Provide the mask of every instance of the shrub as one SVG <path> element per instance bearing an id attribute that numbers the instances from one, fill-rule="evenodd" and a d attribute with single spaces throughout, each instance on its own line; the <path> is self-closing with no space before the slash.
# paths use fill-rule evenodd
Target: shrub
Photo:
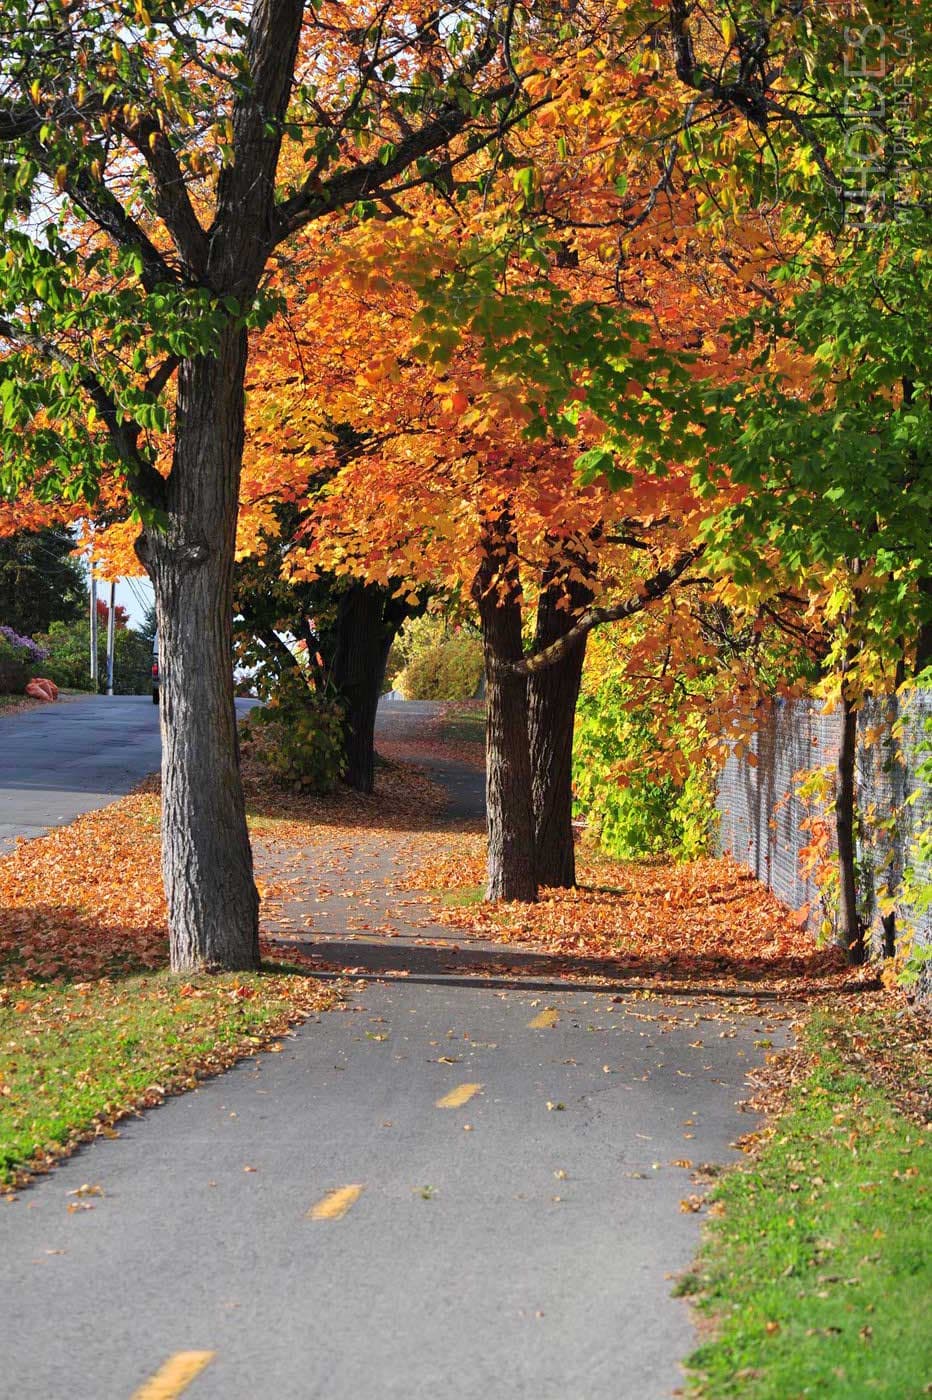
<path id="1" fill-rule="evenodd" d="M 37 638 L 43 645 L 47 658 L 42 672 L 62 687 L 88 691 L 94 688 L 89 675 L 89 625 L 84 619 L 70 623 L 58 621 L 52 623 L 48 631 Z M 114 639 L 114 690 L 117 695 L 146 694 L 151 684 L 151 641 L 131 628 L 117 626 Z M 99 688 L 106 689 L 106 626 L 100 629 L 98 637 L 98 666 Z"/>
<path id="2" fill-rule="evenodd" d="M 0 625 L 0 693 L 23 693 L 27 684 L 36 673 L 40 663 L 46 660 L 47 652 L 37 642 L 28 637 L 20 635 L 8 626 Z"/>
<path id="3" fill-rule="evenodd" d="M 343 736 L 344 709 L 336 697 L 312 691 L 298 672 L 280 677 L 267 703 L 255 716 L 255 731 L 251 725 L 244 728 L 244 738 L 248 743 L 254 735 L 259 758 L 281 780 L 318 794 L 328 793 L 336 787 L 342 773 L 344 753 Z"/>
<path id="4" fill-rule="evenodd" d="M 481 641 L 477 633 L 463 626 L 452 627 L 445 619 L 427 615 L 408 623 L 396 641 L 390 661 L 402 667 L 393 678 L 394 685 L 408 700 L 464 700 L 474 697 L 482 676 L 484 663 Z"/>
<path id="5" fill-rule="evenodd" d="M 648 699 L 625 677 L 622 666 L 613 659 L 604 666 L 595 684 L 586 685 L 579 702 L 574 748 L 574 782 L 577 811 L 585 817 L 605 851 L 619 859 L 632 859 L 664 853 L 680 858 L 694 858 L 709 850 L 716 820 L 713 765 L 701 756 L 701 749 L 681 710 L 686 696 L 660 692 Z M 666 767 L 661 737 L 669 749 L 692 755 L 688 765 L 682 760 L 673 771 Z"/>

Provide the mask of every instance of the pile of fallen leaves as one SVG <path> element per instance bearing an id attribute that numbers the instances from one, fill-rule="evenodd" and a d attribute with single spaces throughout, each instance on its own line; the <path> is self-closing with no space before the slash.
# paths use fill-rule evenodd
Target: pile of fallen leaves
<path id="1" fill-rule="evenodd" d="M 583 849 L 578 867 L 579 887 L 572 890 L 544 889 L 538 904 L 451 903 L 434 911 L 436 920 L 497 943 L 523 945 L 567 959 L 567 972 L 604 970 L 651 980 L 689 981 L 692 985 L 762 984 L 783 992 L 876 985 L 874 969 L 850 969 L 838 947 L 819 947 L 801 923 L 743 867 L 729 857 L 688 862 L 617 862 Z M 482 838 L 456 833 L 401 882 L 404 888 L 448 891 L 480 886 L 485 875 Z"/>
<path id="2" fill-rule="evenodd" d="M 0 973 L 7 978 L 47 979 L 65 977 L 99 978 L 111 972 L 130 973 L 162 966 L 167 962 L 166 910 L 159 869 L 158 800 L 153 794 L 135 794 L 35 839 L 19 842 L 12 853 L 0 859 L 0 898 L 5 910 L 0 926 Z"/>
<path id="3" fill-rule="evenodd" d="M 149 779 L 137 792 L 35 839 L 20 841 L 12 853 L 0 859 L 0 899 L 5 913 L 0 925 L 0 979 L 98 978 L 160 968 L 167 964 L 166 908 L 160 869 L 158 780 Z M 251 827 L 259 858 L 267 848 L 294 850 L 296 864 L 307 863 L 307 852 L 318 846 L 352 848 L 362 828 L 388 839 L 391 832 L 436 824 L 443 807 L 443 792 L 422 772 L 408 764 L 394 763 L 378 768 L 376 794 L 367 797 L 345 789 L 324 798 L 284 789 L 257 764 L 244 763 L 244 780 Z M 260 870 L 260 893 L 266 891 Z"/>

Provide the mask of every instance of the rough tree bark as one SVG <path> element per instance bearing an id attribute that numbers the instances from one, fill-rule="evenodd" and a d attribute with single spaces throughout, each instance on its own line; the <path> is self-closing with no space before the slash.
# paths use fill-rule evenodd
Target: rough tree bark
<path id="1" fill-rule="evenodd" d="M 483 524 L 481 562 L 473 584 L 473 595 L 480 615 L 487 676 L 487 744 L 486 785 L 488 836 L 487 899 L 532 902 L 537 899 L 537 887 L 527 714 L 527 681 L 510 666 L 522 658 L 521 597 L 517 563 L 517 544 L 510 515 L 507 511 Z"/>
<path id="2" fill-rule="evenodd" d="M 339 599 L 336 639 L 329 677 L 345 703 L 343 780 L 350 786 L 363 793 L 371 793 L 374 785 L 374 737 L 376 714 L 390 648 L 405 613 L 395 608 L 387 589 L 355 581 Z"/>
<path id="3" fill-rule="evenodd" d="M 167 485 L 167 529 L 146 531 L 143 555 L 154 584 L 160 643 L 162 755 L 162 862 L 169 907 L 172 967 L 176 970 L 213 967 L 248 968 L 259 966 L 258 906 L 238 763 L 232 665 L 233 566 L 243 432 L 243 386 L 246 355 L 246 333 L 232 329 L 224 333 L 217 355 L 184 362 L 179 372 L 174 463 Z"/>
<path id="4" fill-rule="evenodd" d="M 243 969 L 259 966 L 258 905 L 240 776 L 232 674 L 233 565 L 244 434 L 247 335 L 233 308 L 210 353 L 183 359 L 179 364 L 172 468 L 164 487 L 163 521 L 146 529 L 137 546 L 154 582 L 163 672 L 161 708 L 163 870 L 168 901 L 171 965 L 175 972 L 208 968 Z M 236 308 L 250 305 L 276 238 L 274 187 L 283 119 L 289 98 L 303 11 L 302 0 L 256 0 L 243 50 L 251 81 L 237 100 L 233 115 L 234 161 L 224 166 L 218 182 L 215 221 L 208 235 L 202 231 L 182 190 L 155 170 L 160 207 L 191 274 L 219 298 L 232 298 Z M 157 162 L 161 149 L 157 131 L 148 143 Z"/>
<path id="5" fill-rule="evenodd" d="M 572 820 L 572 753 L 575 719 L 588 633 L 576 640 L 555 664 L 528 676 L 528 718 L 537 877 L 540 886 L 570 888 L 576 885 L 575 856 Z M 533 650 L 535 654 L 564 637 L 593 599 L 593 589 L 580 577 L 590 565 L 586 554 L 574 552 L 570 563 L 555 564 L 547 573 L 538 603 Z"/>

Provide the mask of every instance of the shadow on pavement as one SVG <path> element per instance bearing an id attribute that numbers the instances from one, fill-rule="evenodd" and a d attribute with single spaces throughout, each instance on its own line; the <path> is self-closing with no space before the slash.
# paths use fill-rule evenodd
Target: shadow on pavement
<path id="1" fill-rule="evenodd" d="M 808 998 L 839 990 L 837 975 L 840 964 L 825 957 L 733 960 L 726 958 L 692 958 L 681 966 L 668 960 L 608 959 L 566 956 L 492 945 L 469 947 L 451 937 L 447 945 L 357 939 L 351 942 L 322 936 L 314 939 L 264 938 L 265 948 L 286 961 L 294 953 L 317 964 L 308 974 L 328 978 L 346 975 L 384 977 L 479 988 L 512 987 L 533 990 L 559 990 L 585 983 L 587 990 L 620 993 L 648 990 L 675 995 L 785 999 L 788 989 L 774 990 L 774 982 L 793 981 L 792 995 Z M 834 973 L 836 980 L 821 985 L 818 977 Z"/>

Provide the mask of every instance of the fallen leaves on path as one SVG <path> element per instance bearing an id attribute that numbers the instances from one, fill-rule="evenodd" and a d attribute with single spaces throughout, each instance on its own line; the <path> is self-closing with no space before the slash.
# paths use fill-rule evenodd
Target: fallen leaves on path
<path id="1" fill-rule="evenodd" d="M 597 974 L 600 969 L 649 979 L 720 985 L 748 983 L 786 993 L 873 986 L 877 977 L 872 969 L 849 969 L 839 949 L 817 946 L 791 913 L 746 870 L 729 857 L 688 862 L 617 862 L 582 848 L 578 860 L 579 888 L 571 890 L 545 889 L 535 905 L 456 901 L 455 891 L 472 891 L 484 881 L 484 842 L 471 833 L 448 833 L 441 844 L 435 842 L 422 866 L 401 878 L 401 888 L 440 891 L 447 898 L 430 912 L 435 921 L 502 945 L 515 945 L 565 959 L 567 974 Z"/>
<path id="2" fill-rule="evenodd" d="M 13 979 L 93 978 L 160 968 L 167 964 L 166 908 L 160 871 L 159 804 L 156 782 L 150 781 L 135 793 L 32 840 L 20 841 L 12 853 L 0 859 L 0 978 Z M 244 773 L 251 828 L 258 854 L 275 853 L 276 879 L 259 881 L 266 917 L 274 916 L 290 891 L 305 896 L 308 873 L 318 877 L 327 869 L 342 877 L 364 827 L 368 837 L 392 844 L 398 830 L 439 819 L 444 795 L 426 775 L 409 765 L 396 764 L 379 771 L 377 794 L 365 797 L 345 789 L 325 799 L 282 790 L 247 762 Z M 290 886 L 285 871 L 299 871 Z M 321 861 L 314 863 L 313 849 L 321 851 Z"/>

